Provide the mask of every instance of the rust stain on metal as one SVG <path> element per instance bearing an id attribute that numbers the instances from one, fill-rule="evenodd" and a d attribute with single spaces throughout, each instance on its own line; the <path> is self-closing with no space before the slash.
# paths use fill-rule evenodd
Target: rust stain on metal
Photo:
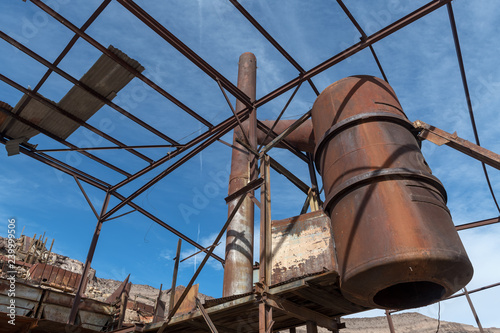
<path id="1" fill-rule="evenodd" d="M 198 296 L 199 284 L 196 284 L 191 287 L 185 298 L 176 312 L 176 316 L 184 314 L 191 312 L 197 308 L 196 301 L 196 297 Z M 184 291 L 180 289 L 176 289 L 175 292 L 175 303 L 177 303 L 178 299 L 179 299 L 183 292 Z"/>
<path id="2" fill-rule="evenodd" d="M 326 271 L 336 271 L 337 269 L 330 218 L 321 210 L 282 220 L 272 221 L 272 270 L 271 283 L 275 284 L 287 281 L 296 278 Z"/>
<path id="3" fill-rule="evenodd" d="M 253 252 L 254 218 L 254 205 L 250 197 L 247 197 L 237 212 L 227 230 L 223 290 L 223 296 L 230 296 L 236 294 L 242 294 L 253 290 Z M 239 127 L 234 129 L 233 140 L 233 145 L 239 149 L 232 149 L 232 155 L 228 194 L 230 195 L 247 185 L 252 180 L 257 178 L 256 158 L 251 154 L 247 153 L 245 148 L 236 141 L 237 138 L 241 139 L 245 137 Z M 256 59 L 253 54 L 248 52 L 241 55 L 239 60 L 238 87 L 254 101 L 256 92 Z M 256 115 L 254 110 L 247 121 L 243 123 L 248 131 L 246 136 L 251 140 L 250 145 L 253 149 L 257 149 L 256 134 Z M 228 203 L 228 216 L 232 212 L 238 200 L 236 199 Z M 246 106 L 238 100 L 236 106 L 236 112 L 242 111 Z M 253 195 L 253 190 L 249 193 Z"/>
<path id="4" fill-rule="evenodd" d="M 27 284 L 20 281 L 16 281 L 16 291 L 15 295 L 16 313 L 16 327 L 19 320 L 30 321 L 32 319 L 34 324 L 43 321 L 50 325 L 65 324 L 68 318 L 74 297 L 73 295 L 53 290 L 49 290 Z M 96 331 L 100 331 L 104 327 L 111 323 L 115 307 L 105 303 L 90 299 L 84 299 L 79 312 L 80 322 L 83 328 L 87 328 Z M 0 279 L 0 298 L 0 312 L 8 313 L 7 306 L 10 302 L 11 297 L 8 297 L 6 287 L 10 282 L 5 279 Z M 28 318 L 35 316 L 36 313 L 36 318 Z"/>
<path id="5" fill-rule="evenodd" d="M 389 308 L 408 308 L 426 305 L 446 297 L 463 287 L 472 277 L 473 269 L 456 231 L 446 205 L 446 193 L 441 183 L 432 174 L 420 151 L 419 144 L 412 131 L 413 127 L 406 117 L 393 90 L 385 81 L 369 76 L 356 76 L 341 80 L 327 87 L 317 99 L 311 112 L 316 141 L 315 161 L 322 176 L 325 192 L 325 210 L 332 220 L 333 231 L 339 266 L 341 288 L 343 295 L 354 303 L 370 307 Z"/>
<path id="6" fill-rule="evenodd" d="M 47 264 L 43 264 L 37 263 L 30 268 L 29 273 L 30 279 L 33 281 L 39 282 L 45 285 L 58 289 L 66 291 L 74 292 L 78 286 L 78 282 L 82 274 L 75 273 L 52 265 Z"/>

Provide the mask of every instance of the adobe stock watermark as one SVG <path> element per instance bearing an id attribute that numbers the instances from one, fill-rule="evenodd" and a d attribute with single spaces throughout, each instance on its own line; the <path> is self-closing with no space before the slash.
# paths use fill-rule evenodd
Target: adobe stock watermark
<path id="1" fill-rule="evenodd" d="M 210 202 L 215 198 L 223 191 L 227 191 L 230 172 L 230 163 L 228 163 L 225 169 L 216 172 L 210 171 L 208 173 L 210 181 L 199 187 L 195 187 L 192 189 L 193 195 L 189 204 L 181 203 L 177 206 L 180 212 L 185 223 L 189 224 L 193 215 L 197 216 L 205 209 L 209 206 Z"/>
<path id="2" fill-rule="evenodd" d="M 16 273 L 15 268 L 16 258 L 15 254 L 16 246 L 16 220 L 13 218 L 8 219 L 8 240 L 7 253 L 8 263 L 7 280 L 9 283 L 9 289 L 7 290 L 7 294 L 9 298 L 9 303 L 7 307 L 7 316 L 9 317 L 8 324 L 15 325 L 16 315 L 16 301 L 15 297 L 16 289 Z"/>

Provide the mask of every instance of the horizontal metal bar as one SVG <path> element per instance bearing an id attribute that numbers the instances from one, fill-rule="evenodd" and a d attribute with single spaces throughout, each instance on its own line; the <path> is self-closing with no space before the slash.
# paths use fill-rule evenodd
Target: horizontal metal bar
<path id="1" fill-rule="evenodd" d="M 16 120 L 40 132 L 58 142 L 67 146 L 71 148 L 79 148 L 74 145 L 56 136 L 35 124 L 25 119 L 5 108 L 0 106 L 0 112 L 6 114 L 10 116 Z M 102 159 L 87 152 L 78 152 L 81 154 L 107 167 L 128 177 L 131 176 L 129 173 L 103 160 Z M 0 74 L 0 80 L 4 80 L 4 78 L 10 81 L 9 79 Z M 12 81 L 11 82 L 17 85 L 18 84 Z M 23 89 L 25 88 L 18 86 Z"/>
<path id="2" fill-rule="evenodd" d="M 266 95 L 256 101 L 254 106 L 258 108 L 298 85 L 299 83 L 309 79 L 319 74 L 338 63 L 361 51 L 371 45 L 394 33 L 430 13 L 452 1 L 453 0 L 435 0 L 430 2 L 395 22 L 368 36 L 366 40 L 355 44 L 313 68 L 307 71 L 303 74 L 285 84 Z"/>
<path id="3" fill-rule="evenodd" d="M 217 125 L 212 128 L 208 129 L 208 130 L 176 150 L 167 154 L 162 158 L 161 158 L 150 165 L 137 172 L 129 178 L 124 180 L 113 186 L 112 190 L 117 189 L 127 184 L 150 171 L 182 153 L 195 146 L 204 140 L 208 139 L 216 133 L 225 133 L 230 130 L 234 128 L 237 124 L 234 115 Z M 250 109 L 246 108 L 238 113 L 241 120 L 245 120 L 248 116 Z M 224 135 L 222 134 L 216 140 L 220 139 Z"/>
<path id="4" fill-rule="evenodd" d="M 455 226 L 457 231 L 464 230 L 474 228 L 488 225 L 498 223 L 500 223 L 500 217 L 496 217 L 494 218 L 488 219 L 475 222 L 468 223 Z"/>
<path id="5" fill-rule="evenodd" d="M 223 87 L 239 100 L 247 107 L 251 107 L 252 105 L 250 98 L 226 78 L 218 72 L 197 54 L 181 41 L 174 35 L 132 0 L 117 0 L 118 2 L 145 24 L 175 48 L 188 59 L 192 62 L 214 80 L 220 80 Z"/>
<path id="6" fill-rule="evenodd" d="M 206 253 L 209 251 L 204 249 L 206 248 L 187 236 L 168 224 L 146 210 L 132 201 L 128 201 L 127 205 L 133 208 L 159 225 L 164 228 L 171 232 L 178 237 L 190 244 Z M 115 191 L 110 191 L 111 195 L 115 196 L 117 198 L 122 201 L 123 201 L 127 198 L 120 194 Z M 211 256 L 213 258 L 224 264 L 224 260 L 215 254 L 212 253 Z"/>
<path id="7" fill-rule="evenodd" d="M 275 146 L 277 145 L 284 139 L 292 132 L 308 119 L 310 118 L 311 114 L 311 110 L 307 112 L 297 120 L 288 128 L 271 141 L 268 145 L 264 147 L 260 153 L 261 155 L 262 156 Z"/>
<path id="8" fill-rule="evenodd" d="M 111 1 L 112 0 L 104 0 L 101 4 L 93 13 L 85 23 L 80 27 L 81 31 L 85 31 L 95 20 L 104 10 Z M 68 53 L 77 41 L 79 37 L 76 33 L 73 37 L 56 59 L 52 64 L 56 67 Z M 33 90 L 36 93 L 42 86 L 46 81 L 52 72 L 53 71 L 49 68 L 44 75 L 37 84 Z M 21 114 L 21 113 L 27 105 L 31 99 L 29 96 L 23 103 L 16 111 L 16 114 Z M 13 124 L 13 120 L 11 119 L 6 125 L 4 129 L 4 134 L 10 129 Z"/>
<path id="9" fill-rule="evenodd" d="M 138 189 L 122 202 L 118 204 L 107 213 L 105 214 L 104 218 L 107 218 L 113 214 L 122 207 L 129 201 L 136 197 L 145 191 L 150 187 L 165 177 L 170 173 L 179 167 L 187 161 L 196 155 L 228 132 L 235 127 L 237 123 L 234 115 L 228 124 L 224 125 L 220 124 L 215 127 L 221 126 L 223 128 L 218 131 L 201 144 L 189 152 L 162 172 L 156 176 L 147 183 Z M 244 109 L 239 113 L 243 113 L 244 117 L 248 117 L 248 112 L 246 115 L 244 112 L 249 109 Z M 190 144 L 186 144 L 183 148 L 177 150 L 176 152 L 179 152 Z M 129 178 L 131 179 L 140 173 L 136 173 L 135 175 Z M 152 165 L 151 165 L 150 168 L 157 167 Z M 157 162 L 162 162 L 163 159 L 161 159 Z M 167 160 L 170 158 L 169 156 Z"/>
<path id="10" fill-rule="evenodd" d="M 288 60 L 290 64 L 296 68 L 299 72 L 301 74 L 305 73 L 305 71 L 298 63 L 267 31 L 242 5 L 235 0 L 229 0 L 241 14 L 275 47 L 276 51 L 277 50 L 281 53 L 283 57 Z M 308 82 L 315 93 L 319 96 L 319 92 L 314 84 L 311 79 L 307 79 Z"/>
<path id="11" fill-rule="evenodd" d="M 500 155 L 471 142 L 458 137 L 456 133 L 452 134 L 419 120 L 418 120 L 413 123 L 415 128 L 420 131 L 419 136 L 420 138 L 428 140 L 438 145 L 446 144 L 448 146 L 463 153 L 488 165 L 499 170 L 500 170 Z"/>
<path id="12" fill-rule="evenodd" d="M 280 144 L 282 144 L 285 148 L 304 161 L 304 162 L 309 163 L 309 159 L 307 156 L 294 146 L 289 143 L 285 138 L 284 140 L 282 140 Z M 270 136 L 274 138 L 275 138 L 279 135 L 273 131 L 270 131 L 270 128 L 259 120 L 257 120 L 257 125 L 258 129 L 264 132 L 269 132 Z"/>
<path id="13" fill-rule="evenodd" d="M 311 188 L 296 176 L 273 158 L 270 158 L 270 166 L 276 171 L 284 176 L 291 182 L 307 195 L 308 195 L 310 189 Z"/>
<path id="14" fill-rule="evenodd" d="M 9 43 L 22 51 L 44 65 L 54 70 L 55 72 L 82 89 L 88 92 L 98 99 L 105 103 L 109 104 L 113 103 L 96 92 L 89 87 L 74 78 L 65 72 L 61 70 L 34 52 L 1 31 L 0 32 L 0 37 Z M 109 141 L 123 148 L 126 146 L 118 140 L 92 126 L 74 115 L 59 107 L 55 104 L 48 101 L 44 104 L 55 111 L 65 116 L 80 125 L 104 138 Z M 131 149 L 125 149 L 133 154 L 150 163 L 153 161 L 150 158 L 142 154 Z M 36 94 L 28 90 L 31 99 Z"/>
<path id="15" fill-rule="evenodd" d="M 212 124 L 178 100 L 156 84 L 140 72 L 128 64 L 123 60 L 94 39 L 85 33 L 47 5 L 39 0 L 29 0 L 37 6 L 83 39 L 119 64 L 159 93 L 168 99 L 173 103 L 209 128 L 213 126 Z"/>
<path id="16" fill-rule="evenodd" d="M 132 210 L 127 212 L 119 215 L 117 216 L 112 217 L 102 222 L 107 222 L 121 217 L 125 216 L 134 212 L 138 210 L 134 209 Z"/>
<path id="17" fill-rule="evenodd" d="M 228 204 L 232 201 L 244 194 L 248 192 L 253 191 L 258 188 L 264 183 L 264 179 L 262 178 L 258 178 L 251 181 L 246 185 L 228 196 L 225 199 L 226 204 Z"/>
<path id="18" fill-rule="evenodd" d="M 128 145 L 124 147 L 86 147 L 82 148 L 82 147 L 66 149 L 37 149 L 34 151 L 39 152 L 59 152 L 78 151 L 99 150 L 103 150 L 126 149 L 136 149 L 159 148 L 178 148 L 184 146 L 182 145 L 134 145 L 132 146 Z"/>
<path id="19" fill-rule="evenodd" d="M 214 245 L 212 245 L 210 246 L 209 246 L 192 254 L 185 258 L 179 261 L 182 262 L 183 262 L 197 255 L 202 252 L 203 252 L 211 248 Z M 216 246 L 220 245 L 220 243 L 216 244 L 218 245 L 215 245 Z"/>
<path id="20" fill-rule="evenodd" d="M 242 195 L 238 201 L 213 243 L 213 245 L 208 251 L 208 252 L 193 275 L 190 281 L 177 301 L 173 309 L 171 309 L 166 322 L 158 332 L 163 332 L 170 319 L 173 317 L 191 288 L 208 259 L 215 248 L 215 244 L 219 243 L 220 240 L 239 209 L 247 195 Z"/>

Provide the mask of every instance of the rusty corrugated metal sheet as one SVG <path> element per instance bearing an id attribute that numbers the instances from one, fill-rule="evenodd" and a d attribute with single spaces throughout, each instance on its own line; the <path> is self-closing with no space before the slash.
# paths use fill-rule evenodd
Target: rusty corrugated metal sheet
<path id="1" fill-rule="evenodd" d="M 101 56 L 85 75 L 80 80 L 80 81 L 106 98 L 112 100 L 121 89 L 132 80 L 134 76 L 127 70 L 105 55 Z M 64 140 L 75 131 L 80 125 L 43 104 L 33 99 L 31 99 L 21 113 L 22 117 L 37 125 Z M 85 122 L 102 107 L 104 103 L 86 91 L 74 85 L 67 94 L 63 97 L 59 103 L 54 103 L 64 110 L 70 113 Z M 39 133 L 30 127 L 12 119 L 9 121 L 0 122 L 0 131 L 4 131 L 7 124 L 13 122 L 12 126 L 8 129 L 6 135 L 15 139 L 24 137 L 29 138 Z M 145 69 L 135 60 L 130 58 L 122 52 L 112 46 L 107 48 L 124 60 L 130 65 L 142 72 Z M 28 95 L 24 95 L 11 112 L 16 112 L 26 99 Z"/>
<path id="2" fill-rule="evenodd" d="M 59 289 L 66 291 L 74 292 L 78 285 L 81 275 L 52 265 L 47 264 L 43 264 L 37 263 L 30 268 L 29 272 L 30 280 L 38 282 Z"/>
<path id="3" fill-rule="evenodd" d="M 321 210 L 282 220 L 272 221 L 272 272 L 271 281 L 272 285 L 300 277 L 326 271 L 337 271 L 335 253 L 330 218 Z"/>
<path id="4" fill-rule="evenodd" d="M 13 107 L 8 104 L 4 102 L 0 101 L 0 108 L 2 108 L 11 112 L 12 112 L 13 108 Z M 7 119 L 8 117 L 5 113 L 1 112 L 0 113 L 0 129 L 4 123 Z"/>

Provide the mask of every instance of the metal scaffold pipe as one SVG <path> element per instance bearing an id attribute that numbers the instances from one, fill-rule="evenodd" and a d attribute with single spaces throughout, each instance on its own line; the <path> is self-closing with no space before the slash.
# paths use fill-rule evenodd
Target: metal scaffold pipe
<path id="1" fill-rule="evenodd" d="M 227 230 L 226 240 L 225 263 L 223 289 L 223 297 L 251 292 L 253 287 L 253 246 L 254 224 L 254 205 L 250 197 L 246 197 Z M 253 154 L 246 153 L 246 149 L 238 143 L 236 139 L 244 141 L 248 138 L 248 144 L 255 150 L 257 149 L 256 132 L 256 110 L 254 109 L 247 120 L 243 122 L 242 127 L 246 132 L 245 134 L 240 127 L 235 128 L 234 132 L 233 145 L 238 149 L 233 149 L 228 193 L 231 194 L 240 189 L 257 177 L 256 159 Z M 252 102 L 256 99 L 256 57 L 251 53 L 247 52 L 240 56 L 238 74 L 238 88 L 248 96 Z M 237 113 L 247 107 L 238 100 L 235 107 Z M 236 199 L 228 203 L 228 212 L 231 213 L 238 199 Z M 248 194 L 253 195 L 253 191 Z"/>

